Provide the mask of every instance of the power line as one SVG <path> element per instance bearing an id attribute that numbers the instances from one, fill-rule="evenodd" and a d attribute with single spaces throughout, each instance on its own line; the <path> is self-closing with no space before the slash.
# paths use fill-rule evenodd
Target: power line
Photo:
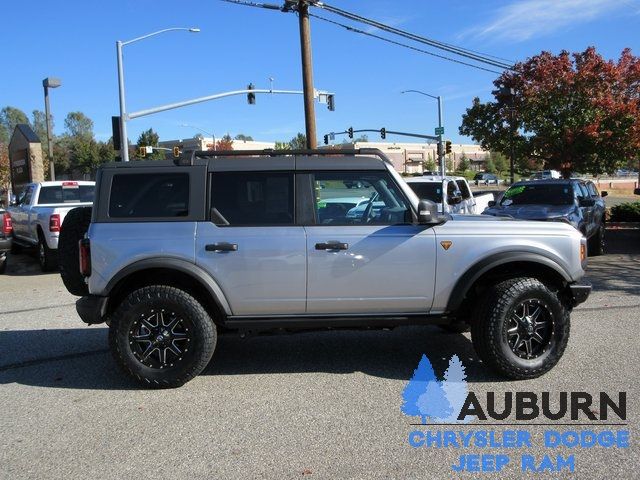
<path id="1" fill-rule="evenodd" d="M 399 46 L 445 60 L 467 66 L 499 75 L 502 72 L 500 72 L 452 58 L 416 47 L 396 41 L 347 25 L 337 22 L 315 14 L 309 14 L 309 15 L 319 20 L 339 26 L 349 31 L 374 38 Z"/>
<path id="2" fill-rule="evenodd" d="M 246 0 L 219 0 L 221 1 L 238 5 L 254 7 L 261 8 L 276 10 L 281 10 L 282 8 L 280 5 L 274 4 L 258 3 Z"/>
<path id="3" fill-rule="evenodd" d="M 331 6 L 321 2 L 313 2 L 312 5 L 348 19 L 365 24 L 396 35 L 421 43 L 459 55 L 481 63 L 504 69 L 513 69 L 511 64 L 495 60 L 484 54 L 479 54 L 470 50 L 448 44 L 399 29 L 381 23 Z"/>

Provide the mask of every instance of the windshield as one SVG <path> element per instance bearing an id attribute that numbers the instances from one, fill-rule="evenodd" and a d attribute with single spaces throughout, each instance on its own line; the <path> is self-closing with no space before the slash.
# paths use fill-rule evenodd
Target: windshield
<path id="1" fill-rule="evenodd" d="M 419 199 L 426 199 L 432 201 L 436 203 L 442 202 L 442 186 L 440 183 L 418 182 L 412 182 L 407 183 L 416 194 Z"/>
<path id="2" fill-rule="evenodd" d="M 72 203 L 89 203 L 93 202 L 95 187 L 94 185 L 76 185 L 71 187 L 61 186 L 47 186 L 40 189 L 38 200 L 38 204 L 49 204 Z"/>
<path id="3" fill-rule="evenodd" d="M 573 193 L 571 184 L 534 184 L 530 185 L 517 185 L 510 188 L 505 192 L 500 203 L 501 206 L 532 204 L 553 205 L 569 205 L 573 203 Z"/>

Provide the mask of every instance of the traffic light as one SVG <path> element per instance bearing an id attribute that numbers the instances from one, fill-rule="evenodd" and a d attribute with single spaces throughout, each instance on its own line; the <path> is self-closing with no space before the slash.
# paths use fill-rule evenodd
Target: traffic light
<path id="1" fill-rule="evenodd" d="M 120 116 L 112 116 L 112 131 L 113 147 L 116 151 L 121 149 L 121 129 Z"/>
<path id="2" fill-rule="evenodd" d="M 329 94 L 327 97 L 327 103 L 329 112 L 330 111 L 335 111 L 335 103 L 334 96 L 333 94 Z"/>
<path id="3" fill-rule="evenodd" d="M 449 154 L 452 153 L 452 142 L 448 140 L 445 143 L 445 154 Z"/>
<path id="4" fill-rule="evenodd" d="M 353 134 L 354 132 L 353 127 L 349 127 L 348 132 L 347 130 L 349 138 L 353 139 Z"/>
<path id="5" fill-rule="evenodd" d="M 255 93 L 251 92 L 248 92 L 247 95 L 248 104 L 253 105 L 256 103 L 255 97 Z M 255 86 L 251 83 L 247 86 L 247 90 L 254 90 Z"/>
<path id="6" fill-rule="evenodd" d="M 173 149 L 173 154 L 175 158 L 179 158 L 180 156 L 180 148 L 178 146 L 174 146 Z"/>
<path id="7" fill-rule="evenodd" d="M 324 135 L 324 144 L 327 145 L 328 145 L 329 141 L 329 135 Z"/>
<path id="8" fill-rule="evenodd" d="M 386 128 L 382 127 L 384 128 L 381 128 L 380 133 L 382 139 L 386 139 Z"/>

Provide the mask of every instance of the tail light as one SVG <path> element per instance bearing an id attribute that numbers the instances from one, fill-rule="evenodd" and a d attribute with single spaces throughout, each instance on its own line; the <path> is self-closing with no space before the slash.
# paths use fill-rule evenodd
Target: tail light
<path id="1" fill-rule="evenodd" d="M 60 230 L 61 223 L 60 222 L 60 215 L 58 214 L 53 214 L 50 216 L 49 227 L 49 231 L 54 232 L 59 232 Z"/>
<path id="2" fill-rule="evenodd" d="M 90 239 L 83 239 L 79 241 L 79 266 L 80 272 L 83 276 L 88 277 L 91 275 L 91 262 Z"/>
<path id="3" fill-rule="evenodd" d="M 3 217 L 2 231 L 5 237 L 11 234 L 13 229 L 12 228 L 12 220 L 9 214 L 4 212 Z"/>

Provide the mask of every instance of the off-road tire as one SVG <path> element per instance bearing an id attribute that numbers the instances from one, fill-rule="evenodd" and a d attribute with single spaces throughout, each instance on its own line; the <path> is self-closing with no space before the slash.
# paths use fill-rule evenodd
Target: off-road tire
<path id="1" fill-rule="evenodd" d="M 37 249 L 36 253 L 40 267 L 43 272 L 49 272 L 55 270 L 58 266 L 58 258 L 57 251 L 49 248 L 43 234 L 40 232 L 38 232 L 38 242 Z"/>
<path id="2" fill-rule="evenodd" d="M 138 289 L 129 294 L 116 309 L 110 319 L 109 336 L 109 345 L 114 359 L 125 372 L 142 385 L 152 388 L 172 388 L 181 386 L 199 374 L 208 364 L 214 352 L 217 340 L 216 326 L 210 316 L 199 302 L 186 292 L 177 288 L 163 285 L 155 285 Z M 188 355 L 169 368 L 152 368 L 144 364 L 136 357 L 130 339 L 136 320 L 155 309 L 165 309 L 174 311 L 183 318 L 188 320 L 188 324 L 192 329 Z"/>
<path id="3" fill-rule="evenodd" d="M 11 250 L 10 250 L 12 254 L 19 254 L 23 252 L 23 246 L 19 244 L 16 240 L 15 235 L 13 235 L 11 247 Z"/>
<path id="4" fill-rule="evenodd" d="M 603 221 L 598 228 L 597 232 L 588 239 L 588 243 L 587 248 L 589 256 L 599 256 L 604 254 L 605 248 L 605 225 Z"/>
<path id="5" fill-rule="evenodd" d="M 479 357 L 489 368 L 506 377 L 513 379 L 527 379 L 539 377 L 555 366 L 563 355 L 569 338 L 570 322 L 570 313 L 557 294 L 535 278 L 522 277 L 503 281 L 490 288 L 477 310 L 471 326 L 472 342 Z M 551 320 L 550 341 L 538 357 L 531 359 L 521 358 L 512 351 L 507 339 L 507 327 L 518 306 L 527 301 L 537 301 L 545 306 Z"/>
<path id="6" fill-rule="evenodd" d="M 92 209 L 91 207 L 78 207 L 68 212 L 63 222 L 60 233 L 59 239 L 58 250 L 60 274 L 64 284 L 67 289 L 71 294 L 79 296 L 84 296 L 89 294 L 88 287 L 79 268 L 79 241 L 83 239 L 90 225 Z"/>

